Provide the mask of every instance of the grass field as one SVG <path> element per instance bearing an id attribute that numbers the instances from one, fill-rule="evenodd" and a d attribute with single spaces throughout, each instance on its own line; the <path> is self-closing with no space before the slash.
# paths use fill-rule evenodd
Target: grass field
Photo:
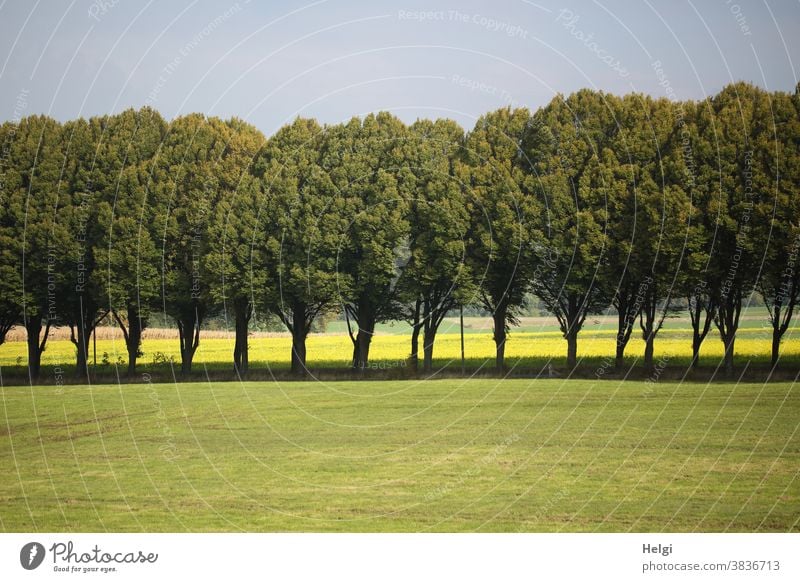
<path id="1" fill-rule="evenodd" d="M 9 531 L 754 531 L 800 531 L 800 386 L 788 383 L 748 384 L 657 383 L 485 379 L 389 382 L 193 383 L 1 388 L 3 414 L 0 423 L 0 530 Z"/>

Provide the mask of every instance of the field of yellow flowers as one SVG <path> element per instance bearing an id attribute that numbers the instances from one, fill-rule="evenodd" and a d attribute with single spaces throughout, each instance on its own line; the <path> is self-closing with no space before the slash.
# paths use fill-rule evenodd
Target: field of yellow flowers
<path id="1" fill-rule="evenodd" d="M 557 362 L 565 357 L 566 345 L 559 331 L 549 326 L 528 325 L 510 333 L 505 355 L 510 363 L 553 358 Z M 348 336 L 335 326 L 334 333 L 310 334 L 307 343 L 309 366 L 347 367 L 352 351 L 352 345 Z M 291 341 L 289 334 L 272 333 L 268 334 L 253 334 L 249 341 L 251 365 L 284 368 L 289 366 Z M 376 334 L 372 344 L 370 359 L 376 367 L 387 368 L 404 366 L 410 352 L 410 338 L 403 329 L 391 330 L 387 329 Z M 142 367 L 155 366 L 180 361 L 176 331 L 168 330 L 151 330 L 145 338 L 139 363 Z M 614 330 L 608 321 L 601 321 L 582 332 L 579 338 L 578 354 L 582 359 L 597 360 L 613 357 L 615 350 Z M 689 329 L 674 324 L 661 331 L 656 340 L 655 358 L 674 362 L 687 362 L 691 356 L 691 334 Z M 736 356 L 745 360 L 768 361 L 770 352 L 770 328 L 751 321 L 741 329 L 736 342 Z M 221 332 L 206 332 L 202 337 L 195 359 L 196 364 L 226 364 L 232 361 L 234 342 L 232 334 Z M 491 332 L 482 322 L 471 321 L 465 337 L 465 356 L 474 365 L 493 359 L 495 348 Z M 112 330 L 102 330 L 96 342 L 97 365 L 105 366 L 126 364 L 127 355 L 123 338 Z M 438 366 L 461 358 L 460 337 L 457 326 L 449 325 L 437 337 L 433 356 Z M 61 334 L 49 340 L 42 362 L 44 366 L 70 365 L 74 362 L 75 346 Z M 26 362 L 26 344 L 18 339 L 0 346 L 0 367 L 24 366 Z M 713 328 L 702 347 L 701 359 L 707 363 L 718 362 L 723 354 L 723 345 Z M 800 336 L 791 329 L 782 346 L 782 358 L 800 359 Z M 626 350 L 626 357 L 633 359 L 643 354 L 644 343 L 636 329 Z M 90 346 L 90 361 L 93 361 L 94 346 Z"/>

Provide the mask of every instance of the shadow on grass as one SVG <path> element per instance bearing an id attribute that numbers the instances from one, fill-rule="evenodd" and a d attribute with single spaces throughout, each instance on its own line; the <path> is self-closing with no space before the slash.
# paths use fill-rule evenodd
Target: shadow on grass
<path id="1" fill-rule="evenodd" d="M 583 357 L 574 369 L 569 370 L 565 358 L 530 357 L 520 358 L 507 358 L 504 370 L 498 373 L 493 359 L 467 359 L 462 370 L 461 360 L 435 360 L 432 372 L 415 371 L 404 362 L 392 361 L 374 361 L 367 369 L 356 370 L 341 361 L 322 361 L 310 362 L 306 375 L 292 374 L 288 363 L 251 362 L 249 372 L 243 376 L 238 376 L 229 362 L 196 363 L 191 374 L 181 375 L 179 363 L 141 364 L 133 376 L 126 376 L 126 365 L 116 366 L 112 364 L 91 366 L 91 384 L 167 383 L 178 382 L 272 381 L 315 380 L 333 381 L 340 380 L 404 380 L 468 378 L 546 378 L 620 381 L 629 380 L 656 382 L 662 381 L 719 382 L 743 381 L 752 382 L 797 380 L 800 375 L 800 357 L 782 358 L 777 368 L 772 369 L 768 358 L 738 358 L 734 377 L 726 377 L 720 360 L 704 357 L 695 368 L 690 368 L 690 358 L 674 357 L 667 360 L 657 360 L 653 368 L 644 367 L 640 358 L 626 358 L 623 366 L 615 367 L 612 357 Z M 74 364 L 42 365 L 40 376 L 33 385 L 80 385 L 88 382 L 76 377 Z M 17 365 L 0 368 L 0 383 L 5 386 L 31 384 L 26 365 Z"/>

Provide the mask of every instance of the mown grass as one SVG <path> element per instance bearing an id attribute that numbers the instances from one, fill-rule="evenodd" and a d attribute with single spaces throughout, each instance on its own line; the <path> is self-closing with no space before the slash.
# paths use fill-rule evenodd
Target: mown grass
<path id="1" fill-rule="evenodd" d="M 193 383 L 0 388 L 3 412 L 0 423 L 0 527 L 4 531 L 761 531 L 797 531 L 800 517 L 800 433 L 800 389 L 797 384 L 713 384 L 472 379 L 463 380 L 387 382 Z"/>

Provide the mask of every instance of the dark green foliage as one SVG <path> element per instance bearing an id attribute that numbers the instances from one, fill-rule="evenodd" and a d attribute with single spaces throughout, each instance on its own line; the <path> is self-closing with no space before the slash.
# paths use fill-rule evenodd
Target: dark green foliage
<path id="1" fill-rule="evenodd" d="M 470 264 L 480 286 L 480 302 L 493 316 L 497 371 L 503 371 L 505 346 L 509 325 L 514 323 L 530 286 L 536 261 L 531 250 L 539 236 L 535 219 L 540 214 L 540 206 L 534 195 L 531 163 L 523 148 L 523 141 L 531 123 L 529 112 L 525 109 L 504 108 L 481 117 L 466 139 L 465 158 L 468 167 L 459 176 L 469 189 L 467 201 L 472 223 L 470 230 Z"/>
<path id="2" fill-rule="evenodd" d="M 72 245 L 74 237 L 60 216 L 71 203 L 66 184 L 61 180 L 64 155 L 61 126 L 52 119 L 42 116 L 31 116 L 21 120 L 18 125 L 7 128 L 3 153 L 3 205 L 2 238 L 9 241 L 9 247 L 4 247 L 4 270 L 11 276 L 2 292 L 4 301 L 18 306 L 21 322 L 26 328 L 28 339 L 28 368 L 31 381 L 38 378 L 42 353 L 45 349 L 50 327 L 67 323 L 65 303 L 72 294 L 70 280 L 74 267 L 67 252 Z"/>
<path id="3" fill-rule="evenodd" d="M 714 216 L 714 237 L 712 277 L 714 282 L 712 286 L 716 308 L 714 320 L 725 348 L 724 366 L 728 375 L 732 375 L 735 338 L 743 306 L 759 279 L 762 257 L 767 247 L 767 240 L 760 240 L 754 227 L 754 208 L 772 196 L 772 178 L 769 171 L 769 147 L 774 140 L 772 126 L 774 121 L 769 94 L 743 82 L 725 87 L 712 101 L 715 121 L 714 136 L 717 147 L 718 182 L 709 204 L 709 215 Z"/>
<path id="4" fill-rule="evenodd" d="M 421 331 L 423 336 L 424 369 L 429 372 L 432 367 L 433 348 L 437 331 L 446 313 L 457 306 L 476 303 L 478 298 L 468 255 L 470 226 L 469 195 L 462 179 L 464 170 L 462 161 L 464 140 L 463 130 L 456 123 L 446 120 L 431 121 L 421 120 L 412 125 L 407 155 L 413 182 L 413 194 L 410 199 L 408 212 L 410 227 L 407 260 L 400 285 L 407 307 L 406 317 L 412 325 L 411 366 L 416 370 L 418 363 L 418 339 Z"/>
<path id="5" fill-rule="evenodd" d="M 558 319 L 562 333 L 568 344 L 568 366 L 575 367 L 577 355 L 577 338 L 588 314 L 608 304 L 611 299 L 601 280 L 609 261 L 608 224 L 613 205 L 621 199 L 615 191 L 614 170 L 617 163 L 612 146 L 619 130 L 616 118 L 620 103 L 617 98 L 588 90 L 583 90 L 565 99 L 557 97 L 546 107 L 537 112 L 526 140 L 526 150 L 535 170 L 534 186 L 544 208 L 538 228 L 542 238 L 532 241 L 537 268 L 532 280 L 534 293 L 541 298 Z"/>
<path id="6" fill-rule="evenodd" d="M 19 235 L 16 214 L 13 210 L 14 196 L 11 195 L 11 189 L 18 178 L 14 171 L 7 163 L 17 128 L 15 124 L 7 123 L 0 125 L 0 316 L 0 345 L 3 344 L 10 329 L 22 319 L 22 273 L 19 262 L 22 255 L 21 248 L 22 240 Z"/>
<path id="7" fill-rule="evenodd" d="M 100 321 L 116 321 L 126 338 L 128 374 L 134 373 L 145 327 L 160 316 L 177 322 L 183 371 L 189 373 L 206 315 L 232 316 L 235 323 L 234 369 L 241 375 L 248 371 L 248 331 L 259 314 L 279 319 L 292 335 L 292 371 L 306 373 L 306 339 L 316 323 L 343 313 L 349 325 L 355 369 L 369 366 L 369 347 L 377 323 L 402 318 L 412 323 L 411 364 L 416 369 L 422 334 L 425 371 L 431 371 L 436 334 L 445 315 L 457 307 L 481 308 L 493 314 L 497 369 L 502 372 L 508 331 L 529 299 L 553 312 L 567 341 L 568 365 L 576 365 L 578 335 L 588 315 L 614 309 L 618 318 L 616 364 L 621 365 L 637 320 L 646 343 L 644 364 L 653 367 L 654 341 L 666 318 L 686 301 L 692 319 L 694 362 L 713 324 L 725 346 L 725 368 L 730 375 L 740 315 L 756 292 L 768 307 L 774 367 L 800 295 L 800 93 L 769 92 L 738 82 L 701 102 L 676 102 L 635 94 L 618 97 L 587 89 L 556 99 L 535 113 L 506 108 L 483 115 L 467 136 L 455 122 L 419 120 L 409 127 L 385 111 L 327 128 L 310 119 L 297 119 L 268 139 L 244 122 L 187 114 L 168 123 L 150 108 L 64 123 L 36 115 L 0 126 L 0 344 L 15 324 L 27 328 L 29 378 L 36 379 L 51 326 L 71 327 L 78 375 L 88 379 L 90 337 Z"/>
<path id="8" fill-rule="evenodd" d="M 210 276 L 206 271 L 205 257 L 209 248 L 209 223 L 226 187 L 223 164 L 229 138 L 229 127 L 221 120 L 194 114 L 173 120 L 160 151 L 154 171 L 155 210 L 154 225 L 160 241 L 162 298 L 164 312 L 176 321 L 179 333 L 182 373 L 190 373 L 193 357 L 199 345 L 201 324 L 211 304 Z"/>
<path id="9" fill-rule="evenodd" d="M 334 308 L 349 291 L 352 283 L 346 274 L 338 272 L 339 253 L 344 237 L 349 230 L 350 214 L 344 197 L 334 185 L 329 174 L 323 167 L 321 161 L 323 129 L 313 120 L 299 118 L 270 138 L 256 162 L 256 173 L 260 175 L 273 212 L 269 227 L 265 231 L 265 274 L 272 284 L 264 290 L 266 306 L 281 320 L 292 335 L 293 341 L 291 356 L 292 371 L 297 374 L 306 374 L 306 338 L 316 317 Z"/>
<path id="10" fill-rule="evenodd" d="M 145 108 L 139 111 L 129 110 L 110 118 L 103 137 L 104 156 L 113 161 L 102 201 L 99 205 L 98 222 L 102 232 L 96 250 L 103 305 L 120 327 L 125 340 L 128 356 L 128 376 L 134 373 L 144 330 L 147 326 L 151 310 L 160 293 L 159 254 L 156 245 L 158 234 L 153 227 L 155 209 L 151 192 L 153 165 L 167 131 L 167 124 L 155 110 Z"/>
<path id="11" fill-rule="evenodd" d="M 757 287 L 767 306 L 772 330 L 772 365 L 777 366 L 781 341 L 791 322 L 800 296 L 800 190 L 800 94 L 800 84 L 793 96 L 778 93 L 771 96 L 772 124 L 764 134 L 764 140 L 758 150 L 757 163 L 762 166 L 769 189 L 755 207 L 754 227 L 757 241 L 770 241 L 762 257 L 761 273 Z"/>
<path id="12" fill-rule="evenodd" d="M 399 275 L 398 265 L 403 245 L 409 235 L 408 204 L 414 194 L 412 173 L 407 162 L 409 141 L 408 130 L 399 119 L 385 112 L 367 116 L 362 120 L 354 118 L 345 124 L 327 128 L 322 146 L 321 166 L 329 175 L 337 194 L 344 202 L 348 221 L 347 234 L 341 238 L 336 269 L 349 284 L 340 289 L 339 298 L 349 326 L 352 320 L 357 326 L 356 335 L 350 328 L 350 336 L 353 343 L 353 368 L 363 370 L 368 366 L 370 345 L 376 324 L 399 316 L 396 288 Z"/>
<path id="13" fill-rule="evenodd" d="M 210 221 L 208 251 L 205 257 L 205 268 L 209 275 L 210 296 L 214 304 L 222 306 L 225 313 L 232 313 L 236 335 L 233 358 L 235 370 L 241 375 L 248 371 L 248 327 L 256 308 L 263 309 L 267 289 L 275 282 L 268 279 L 265 261 L 266 242 L 263 232 L 272 219 L 272 210 L 257 177 L 250 171 L 252 162 L 264 144 L 265 138 L 258 130 L 239 120 L 229 121 L 230 134 L 224 158 L 219 164 L 221 194 Z"/>

